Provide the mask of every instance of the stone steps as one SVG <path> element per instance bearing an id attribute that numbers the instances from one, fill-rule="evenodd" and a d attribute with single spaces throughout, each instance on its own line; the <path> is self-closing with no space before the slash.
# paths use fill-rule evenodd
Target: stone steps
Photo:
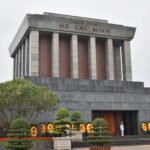
<path id="1" fill-rule="evenodd" d="M 137 135 L 133 136 L 123 136 L 125 137 L 117 136 L 113 136 L 112 139 L 113 142 L 110 144 L 113 146 L 119 146 L 134 145 L 146 145 L 150 144 L 150 135 Z M 92 146 L 85 141 L 81 141 L 83 142 L 73 142 L 72 145 L 73 148 L 82 147 L 80 148 L 84 147 L 88 147 Z"/>

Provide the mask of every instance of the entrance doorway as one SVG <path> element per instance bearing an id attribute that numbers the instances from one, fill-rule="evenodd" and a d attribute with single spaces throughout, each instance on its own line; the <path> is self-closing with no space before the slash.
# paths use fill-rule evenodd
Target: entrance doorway
<path id="1" fill-rule="evenodd" d="M 120 131 L 119 126 L 121 121 L 125 122 L 124 123 L 125 129 L 125 135 L 137 135 L 138 133 L 137 120 L 137 116 L 138 112 L 136 111 L 107 111 L 93 110 L 92 113 L 92 120 L 96 118 L 105 118 L 103 119 L 107 120 L 111 134 L 116 135 L 120 135 Z"/>

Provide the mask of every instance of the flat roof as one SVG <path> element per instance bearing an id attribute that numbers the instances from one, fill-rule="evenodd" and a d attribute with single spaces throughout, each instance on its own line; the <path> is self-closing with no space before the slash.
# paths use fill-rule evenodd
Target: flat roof
<path id="1" fill-rule="evenodd" d="M 26 15 L 15 36 L 13 40 L 10 45 L 9 50 L 10 56 L 11 54 L 12 58 L 16 50 L 31 30 L 44 31 L 52 32 L 56 32 L 72 34 L 82 35 L 99 37 L 126 40 L 131 40 L 134 36 L 136 29 L 135 27 L 132 27 L 114 24 L 108 23 L 108 21 L 106 20 L 96 19 L 83 17 L 66 15 L 62 14 L 58 14 L 46 12 L 42 13 L 44 14 L 26 14 Z"/>

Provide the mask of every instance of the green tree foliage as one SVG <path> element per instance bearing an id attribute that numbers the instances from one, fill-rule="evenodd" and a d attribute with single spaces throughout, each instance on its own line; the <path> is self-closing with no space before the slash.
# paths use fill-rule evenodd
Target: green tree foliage
<path id="1" fill-rule="evenodd" d="M 56 118 L 66 118 L 70 117 L 70 113 L 68 109 L 66 108 L 60 108 L 56 113 Z"/>
<path id="2" fill-rule="evenodd" d="M 56 106 L 56 105 L 59 101 L 57 95 L 47 87 L 33 84 L 33 83 L 27 80 L 21 79 L 16 79 L 14 80 L 5 82 L 0 84 L 0 118 L 2 118 L 4 121 L 2 121 L 1 124 L 2 127 L 6 127 L 6 125 L 7 123 L 7 129 L 10 122 L 10 121 L 17 117 L 22 116 L 26 117 L 30 119 L 33 119 L 36 115 L 42 111 L 50 111 L 52 107 Z M 8 113 L 10 114 L 9 119 L 8 118 Z M 5 125 L 4 126 L 3 122 L 5 123 Z M 6 117 L 1 117 L 3 116 L 5 116 Z"/>
<path id="3" fill-rule="evenodd" d="M 101 118 L 97 118 L 92 121 L 92 125 L 95 127 L 101 127 L 99 126 L 104 127 L 108 127 L 108 123 L 105 119 Z"/>
<path id="4" fill-rule="evenodd" d="M 79 130 L 79 125 L 84 122 L 80 113 L 81 112 L 75 111 L 77 112 L 73 112 L 71 116 L 71 120 L 75 127 L 75 130 Z"/>
<path id="5" fill-rule="evenodd" d="M 29 137 L 30 135 L 30 127 L 29 123 L 24 119 L 22 118 L 18 118 L 14 120 L 13 120 L 10 126 L 10 127 L 9 131 L 8 136 L 10 139 L 11 140 L 8 140 L 5 146 L 6 148 L 16 150 L 26 150 L 32 147 L 32 145 L 31 140 L 25 139 L 23 138 L 25 137 Z"/>
<path id="6" fill-rule="evenodd" d="M 106 120 L 102 118 L 97 118 L 92 121 L 93 128 L 93 132 L 88 135 L 88 143 L 98 146 L 103 146 L 112 142 L 109 129 L 108 126 L 108 124 Z"/>
<path id="7" fill-rule="evenodd" d="M 73 112 L 71 116 L 71 119 L 74 120 L 78 120 L 82 119 L 82 117 L 80 113 L 81 112 L 75 111 L 77 112 Z"/>
<path id="8" fill-rule="evenodd" d="M 53 121 L 53 123 L 55 126 L 53 133 L 50 134 L 53 136 L 65 136 L 69 134 L 70 134 L 70 126 L 68 125 L 71 125 L 70 113 L 68 109 L 66 108 L 60 108 L 56 113 L 56 117 Z"/>

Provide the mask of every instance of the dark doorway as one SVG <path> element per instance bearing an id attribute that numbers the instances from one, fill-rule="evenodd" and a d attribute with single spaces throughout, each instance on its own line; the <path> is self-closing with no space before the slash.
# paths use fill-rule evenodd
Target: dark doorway
<path id="1" fill-rule="evenodd" d="M 126 135 L 137 135 L 138 134 L 137 119 L 137 113 L 138 115 L 137 111 L 127 111 L 123 112 L 124 116 L 123 114 L 124 118 L 125 132 Z"/>
<path id="2" fill-rule="evenodd" d="M 102 118 L 106 119 L 108 123 L 110 130 L 113 135 L 120 135 L 120 131 L 119 126 L 121 121 L 125 122 L 124 123 L 125 129 L 125 135 L 137 135 L 138 133 L 137 120 L 137 116 L 138 112 L 136 111 L 107 111 L 93 110 L 92 113 L 92 120 L 99 117 Z"/>
<path id="3" fill-rule="evenodd" d="M 4 137 L 5 136 L 4 133 L 3 129 L 4 128 L 0 127 L 0 137 Z"/>

